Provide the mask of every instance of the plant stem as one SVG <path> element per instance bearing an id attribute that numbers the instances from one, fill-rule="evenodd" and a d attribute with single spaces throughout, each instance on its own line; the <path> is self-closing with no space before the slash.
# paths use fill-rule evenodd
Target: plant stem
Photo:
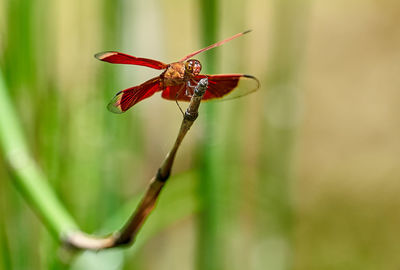
<path id="1" fill-rule="evenodd" d="M 305 37 L 306 12 L 309 4 L 305 1 L 277 0 L 273 2 L 274 6 L 273 30 L 270 66 L 270 72 L 267 76 L 267 82 L 265 87 L 268 91 L 265 103 L 265 120 L 263 124 L 263 142 L 260 169 L 262 175 L 259 180 L 258 193 L 260 204 L 257 208 L 261 210 L 258 216 L 258 232 L 256 236 L 257 246 L 266 248 L 271 239 L 279 242 L 279 248 L 274 249 L 269 256 L 265 256 L 266 250 L 259 251 L 259 265 L 264 269 L 270 265 L 281 265 L 281 269 L 291 269 L 292 256 L 291 258 L 293 222 L 293 213 L 291 197 L 291 186 L 293 178 L 293 158 L 296 130 L 298 122 L 299 104 L 299 85 L 298 75 L 300 71 L 300 62 L 303 52 Z"/>
<path id="2" fill-rule="evenodd" d="M 66 232 L 77 230 L 78 227 L 73 219 L 62 205 L 48 184 L 47 180 L 44 176 L 32 157 L 29 154 L 27 144 L 22 134 L 22 130 L 8 94 L 1 71 L 0 69 L 0 144 L 3 150 L 5 159 L 15 177 L 15 184 L 28 200 L 33 208 L 40 216 L 50 231 L 59 239 Z"/>
<path id="3" fill-rule="evenodd" d="M 99 238 L 79 232 L 75 232 L 70 234 L 64 239 L 64 243 L 68 246 L 80 249 L 90 249 L 97 250 L 115 247 L 122 245 L 131 244 L 147 218 L 154 208 L 162 189 L 169 178 L 176 154 L 180 146 L 183 139 L 198 116 L 198 110 L 202 98 L 208 86 L 208 82 L 206 78 L 200 80 L 195 89 L 189 105 L 186 111 L 176 140 L 174 145 L 157 172 L 157 174 L 151 179 L 150 184 L 145 195 L 126 225 L 118 232 L 110 236 L 103 238 Z"/>
<path id="4" fill-rule="evenodd" d="M 205 124 L 204 139 L 201 145 L 200 161 L 201 167 L 199 171 L 199 178 L 201 182 L 199 185 L 199 194 L 202 210 L 199 216 L 199 220 L 197 265 L 198 269 L 207 270 L 223 270 L 224 254 L 223 241 L 222 237 L 224 228 L 223 223 L 223 206 L 220 202 L 223 195 L 223 179 L 219 165 L 222 160 L 221 155 L 221 149 L 217 148 L 213 143 L 218 138 L 217 133 L 218 128 L 216 125 L 220 116 L 216 104 L 210 103 L 205 106 Z M 219 6 L 217 0 L 201 0 L 200 5 L 202 32 L 202 47 L 212 44 L 218 40 L 218 22 Z M 206 64 L 204 67 L 206 72 L 211 74 L 216 73 L 216 55 L 218 50 L 212 50 L 204 54 Z"/>

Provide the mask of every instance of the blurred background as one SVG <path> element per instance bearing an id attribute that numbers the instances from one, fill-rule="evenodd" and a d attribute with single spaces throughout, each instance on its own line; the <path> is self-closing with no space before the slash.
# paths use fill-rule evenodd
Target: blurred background
<path id="1" fill-rule="evenodd" d="M 254 94 L 227 102 L 207 102 L 200 107 L 200 115 L 178 152 L 172 175 L 161 196 L 159 203 L 131 248 L 97 252 L 71 253 L 61 248 L 21 194 L 5 154 L 0 151 L 0 269 L 329 269 L 400 269 L 400 237 L 400 121 L 400 2 L 392 0 L 308 1 L 293 0 L 147 1 L 98 1 L 0 0 L 0 79 L 18 118 L 13 124 L 21 126 L 30 154 L 65 207 L 84 232 L 105 235 L 120 228 L 131 212 L 174 141 L 181 121 L 181 115 L 175 103 L 161 99 L 159 93 L 119 116 L 106 111 L 106 104 L 118 91 L 140 83 L 161 73 L 144 67 L 106 64 L 92 57 L 99 51 L 114 50 L 171 63 L 196 50 L 247 29 L 253 32 L 198 56 L 206 73 L 250 73 L 261 80 L 261 88 Z"/>

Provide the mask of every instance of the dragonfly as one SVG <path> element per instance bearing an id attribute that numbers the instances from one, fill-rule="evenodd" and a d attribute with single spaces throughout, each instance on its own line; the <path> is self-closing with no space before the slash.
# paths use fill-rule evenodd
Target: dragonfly
<path id="1" fill-rule="evenodd" d="M 132 56 L 127 54 L 115 51 L 98 52 L 95 56 L 99 60 L 114 64 L 126 64 L 143 66 L 159 70 L 164 70 L 160 75 L 145 82 L 139 85 L 128 88 L 117 93 L 107 106 L 108 110 L 114 113 L 123 113 L 139 102 L 150 97 L 157 92 L 162 92 L 161 95 L 164 99 L 177 101 L 190 101 L 195 87 L 202 78 L 207 78 L 209 84 L 202 100 L 209 100 L 221 98 L 228 99 L 240 97 L 256 91 L 260 86 L 259 80 L 255 77 L 251 75 L 241 74 L 220 74 L 214 75 L 200 74 L 202 67 L 200 61 L 192 58 L 193 56 L 219 46 L 234 39 L 250 32 L 252 30 L 248 30 L 232 36 L 202 49 L 196 51 L 184 57 L 178 61 L 168 64 L 156 60 Z M 231 95 L 233 91 L 235 94 Z"/>

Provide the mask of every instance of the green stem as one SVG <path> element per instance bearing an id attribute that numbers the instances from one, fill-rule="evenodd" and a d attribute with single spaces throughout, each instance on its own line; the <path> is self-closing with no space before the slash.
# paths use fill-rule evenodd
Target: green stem
<path id="1" fill-rule="evenodd" d="M 202 150 L 200 175 L 199 194 L 202 206 L 202 210 L 199 216 L 198 247 L 198 265 L 198 269 L 207 270 L 219 270 L 223 269 L 224 261 L 222 234 L 223 228 L 223 212 L 223 208 L 220 202 L 220 198 L 223 193 L 221 190 L 223 183 L 218 164 L 221 164 L 221 154 L 220 149 L 216 148 L 212 143 L 217 136 L 218 110 L 214 103 L 205 104 L 205 137 L 201 147 Z M 218 0 L 201 0 L 200 5 L 202 28 L 202 48 L 211 44 L 217 41 L 218 37 L 217 33 L 218 29 L 217 20 L 219 12 Z M 204 53 L 204 65 L 205 73 L 216 73 L 216 58 L 217 48 Z"/>
<path id="2" fill-rule="evenodd" d="M 58 240 L 65 233 L 72 230 L 77 230 L 78 227 L 72 218 L 60 202 L 48 184 L 47 180 L 40 170 L 32 157 L 29 153 L 26 141 L 23 135 L 17 116 L 15 112 L 4 81 L 3 76 L 0 69 L 0 144 L 4 154 L 4 158 L 10 167 L 15 177 L 15 184 L 30 202 L 32 207 L 40 216 L 48 228 Z"/>
<path id="3" fill-rule="evenodd" d="M 257 208 L 262 209 L 258 216 L 259 226 L 257 238 L 258 244 L 257 246 L 267 248 L 272 239 L 279 243 L 279 248 L 275 248 L 265 257 L 265 251 L 260 251 L 259 264 L 264 270 L 270 265 L 281 265 L 281 269 L 291 269 L 291 257 L 293 222 L 293 211 L 291 201 L 291 185 L 293 177 L 293 154 L 295 143 L 296 128 L 298 123 L 299 103 L 299 81 L 300 63 L 305 42 L 305 30 L 308 1 L 275 0 L 274 5 L 273 33 L 272 40 L 273 40 L 271 52 L 270 69 L 265 87 L 268 91 L 267 97 L 265 101 L 265 121 L 263 125 L 263 148 L 261 169 L 262 175 L 259 180 L 258 196 L 262 204 Z"/>

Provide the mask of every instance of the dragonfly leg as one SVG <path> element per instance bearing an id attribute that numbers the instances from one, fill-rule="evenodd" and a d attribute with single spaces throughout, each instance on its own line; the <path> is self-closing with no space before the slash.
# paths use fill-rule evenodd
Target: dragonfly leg
<path id="1" fill-rule="evenodd" d="M 190 81 L 188 81 L 187 84 L 185 93 L 186 95 L 187 96 L 191 98 L 192 97 L 194 93 L 194 89 L 196 86 L 197 85 L 192 85 Z"/>
<path id="2" fill-rule="evenodd" d="M 183 89 L 183 87 L 178 91 L 177 92 L 175 97 L 175 101 L 177 105 L 183 116 L 184 116 L 184 113 L 181 107 L 178 102 L 178 98 Z"/>

